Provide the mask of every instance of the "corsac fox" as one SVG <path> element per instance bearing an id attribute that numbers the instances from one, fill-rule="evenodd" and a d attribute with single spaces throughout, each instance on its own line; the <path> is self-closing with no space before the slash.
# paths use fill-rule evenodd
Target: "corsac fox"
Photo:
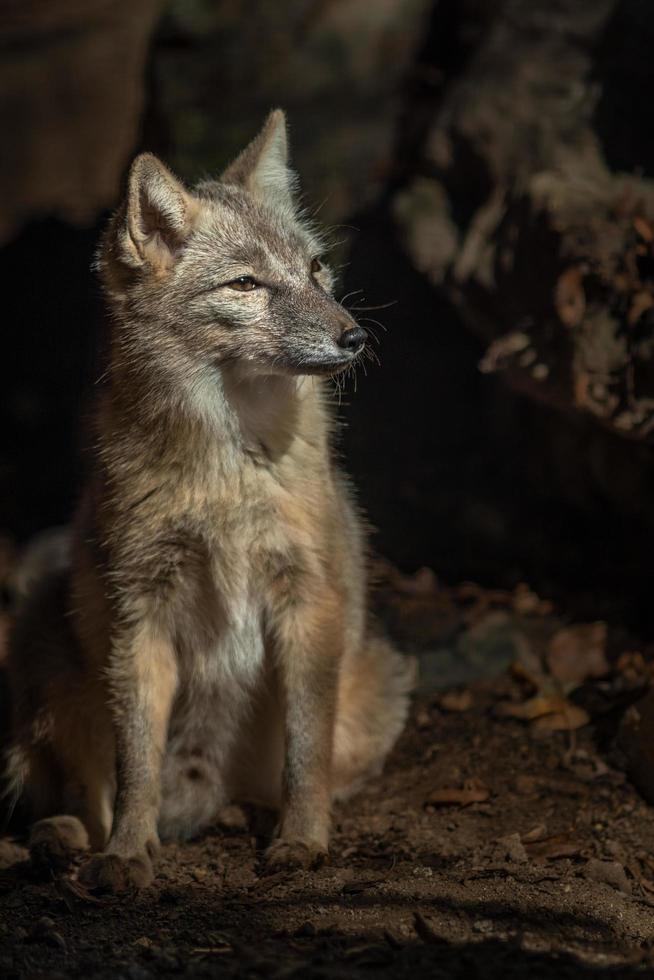
<path id="1" fill-rule="evenodd" d="M 278 109 L 222 176 L 187 190 L 155 156 L 142 153 L 131 166 L 125 199 L 105 233 L 96 261 L 112 314 L 108 375 L 95 409 L 90 468 L 74 523 L 69 567 L 42 578 L 18 615 L 8 660 L 13 717 L 7 764 L 9 794 L 26 802 L 32 813 L 31 848 L 39 860 L 57 861 L 81 848 L 95 851 L 80 868 L 85 885 L 115 891 L 149 883 L 159 838 L 189 838 L 211 824 L 228 802 L 249 801 L 279 808 L 279 824 L 264 859 L 270 868 L 318 863 L 327 851 L 331 800 L 345 796 L 381 765 L 405 721 L 413 665 L 370 628 L 367 615 L 363 531 L 348 484 L 331 457 L 332 429 L 325 378 L 349 368 L 364 349 L 367 334 L 332 296 L 332 274 L 321 258 L 321 237 L 297 207 L 294 174 L 288 169 L 285 115 Z"/>

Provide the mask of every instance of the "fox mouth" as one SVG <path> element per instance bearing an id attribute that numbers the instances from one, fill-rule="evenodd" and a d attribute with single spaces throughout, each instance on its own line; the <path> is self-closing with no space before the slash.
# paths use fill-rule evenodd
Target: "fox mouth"
<path id="1" fill-rule="evenodd" d="M 362 349 L 355 353 L 343 353 L 337 357 L 304 358 L 293 363 L 289 368 L 293 374 L 322 375 L 328 376 L 338 374 L 342 372 L 355 363 Z"/>

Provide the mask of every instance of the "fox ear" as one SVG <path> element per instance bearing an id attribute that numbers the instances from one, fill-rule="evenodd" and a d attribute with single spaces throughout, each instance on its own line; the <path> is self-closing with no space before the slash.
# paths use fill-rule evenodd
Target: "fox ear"
<path id="1" fill-rule="evenodd" d="M 290 212 L 295 211 L 294 192 L 297 181 L 296 175 L 288 166 L 288 145 L 285 113 L 279 108 L 270 113 L 262 129 L 250 144 L 246 147 L 221 176 L 221 182 L 229 184 L 236 184 L 244 187 L 258 199 Z"/>
<path id="2" fill-rule="evenodd" d="M 123 257 L 130 265 L 137 266 L 145 264 L 160 268 L 170 268 L 192 229 L 198 208 L 198 203 L 164 165 L 153 154 L 145 153 L 138 156 L 133 163 L 129 172 L 122 246 Z"/>

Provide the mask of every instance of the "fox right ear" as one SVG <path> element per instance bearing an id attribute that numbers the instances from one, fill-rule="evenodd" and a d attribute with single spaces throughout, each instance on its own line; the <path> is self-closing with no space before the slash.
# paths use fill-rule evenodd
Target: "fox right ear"
<path id="1" fill-rule="evenodd" d="M 120 244 L 123 258 L 128 264 L 137 267 L 146 264 L 154 268 L 165 269 L 171 266 L 193 227 L 199 204 L 165 166 L 151 153 L 143 153 L 134 160 L 129 173 L 127 195 L 124 210 L 123 240 Z"/>
<path id="2" fill-rule="evenodd" d="M 286 120 L 284 112 L 277 108 L 270 113 L 259 133 L 222 174 L 220 180 L 224 183 L 244 186 L 258 199 L 275 206 L 292 215 L 295 211 L 295 191 L 297 180 L 295 175 L 288 165 L 288 144 Z"/>

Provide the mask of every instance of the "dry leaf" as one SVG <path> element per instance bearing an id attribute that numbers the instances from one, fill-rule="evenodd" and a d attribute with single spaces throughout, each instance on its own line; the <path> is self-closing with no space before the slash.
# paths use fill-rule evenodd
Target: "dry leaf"
<path id="1" fill-rule="evenodd" d="M 562 760 L 562 766 L 567 770 L 585 782 L 589 782 L 604 776 L 609 772 L 608 766 L 597 756 L 592 755 L 584 749 L 574 749 L 565 753 Z"/>
<path id="2" fill-rule="evenodd" d="M 579 683 L 589 678 L 598 678 L 606 675 L 610 668 L 606 658 L 607 628 L 604 622 L 591 623 L 562 628 L 555 633 L 550 642 L 546 656 L 546 660 L 550 673 L 561 682 Z"/>
<path id="3" fill-rule="evenodd" d="M 461 806 L 467 806 L 471 804 L 484 802 L 490 798 L 490 790 L 478 781 L 469 780 L 461 788 L 453 787 L 446 787 L 433 790 L 429 795 L 426 802 L 431 805 L 438 806 L 456 805 Z"/>
<path id="4" fill-rule="evenodd" d="M 537 794 L 542 788 L 540 782 L 533 776 L 521 774 L 514 779 L 514 786 L 517 793 L 528 795 Z"/>
<path id="5" fill-rule="evenodd" d="M 104 906 L 108 904 L 108 900 L 97 896 L 93 894 L 83 885 L 76 879 L 65 877 L 61 877 L 56 880 L 55 885 L 58 892 L 70 911 L 75 911 L 75 908 L 81 904 L 88 904 L 98 906 Z"/>
<path id="6" fill-rule="evenodd" d="M 552 696 L 539 694 L 523 702 L 513 702 L 509 701 L 501 702 L 495 707 L 495 713 L 501 717 L 511 717 L 528 721 L 544 716 L 560 712 L 568 705 L 565 699 L 559 696 L 553 695 Z"/>
<path id="7" fill-rule="evenodd" d="M 575 373 L 574 384 L 574 403 L 577 408 L 587 408 L 593 404 L 593 398 L 592 400 L 589 393 L 590 385 L 590 375 L 585 371 L 579 370 Z"/>
<path id="8" fill-rule="evenodd" d="M 543 860 L 547 859 L 551 860 L 569 857 L 577 856 L 581 853 L 582 847 L 581 843 L 570 838 L 566 835 L 554 835 L 554 836 L 533 842 L 524 842 L 526 850 L 530 858 Z"/>
<path id="9" fill-rule="evenodd" d="M 586 306 L 586 301 L 583 286 L 584 272 L 582 266 L 571 266 L 563 272 L 559 278 L 555 288 L 555 308 L 563 324 L 570 328 L 577 326 L 582 322 Z"/>
<path id="10" fill-rule="evenodd" d="M 641 216 L 635 216 L 633 219 L 633 226 L 637 233 L 644 241 L 651 242 L 654 240 L 654 232 L 650 223 L 647 219 Z"/>
<path id="11" fill-rule="evenodd" d="M 433 724 L 432 719 L 428 711 L 424 709 L 421 709 L 416 713 L 415 720 L 416 727 L 421 730 L 431 728 Z"/>
<path id="12" fill-rule="evenodd" d="M 627 683 L 634 686 L 643 685 L 651 676 L 653 665 L 646 662 L 641 652 L 637 651 L 625 651 L 619 657 L 615 665 L 615 669 Z"/>
<path id="13" fill-rule="evenodd" d="M 516 613 L 523 615 L 536 615 L 545 616 L 551 614 L 553 610 L 552 603 L 547 600 L 543 600 L 525 583 L 519 583 L 515 588 L 512 597 L 512 604 Z"/>
<path id="14" fill-rule="evenodd" d="M 642 876 L 638 876 L 638 881 L 642 888 L 647 892 L 654 895 L 654 882 L 647 879 Z M 629 868 L 631 869 L 633 874 L 633 869 Z M 636 877 L 636 875 L 633 876 Z"/>
<path id="15" fill-rule="evenodd" d="M 521 840 L 525 845 L 541 841 L 545 839 L 547 835 L 546 827 L 544 824 L 540 824 L 525 833 L 521 835 Z"/>
<path id="16" fill-rule="evenodd" d="M 506 366 L 516 355 L 520 354 L 530 346 L 530 336 L 522 331 L 513 331 L 494 340 L 488 347 L 479 363 L 478 367 L 481 373 L 492 373 Z"/>
<path id="17" fill-rule="evenodd" d="M 446 711 L 450 712 L 459 713 L 467 711 L 472 707 L 473 701 L 470 691 L 468 689 L 459 691 L 449 691 L 442 695 L 439 700 L 439 707 Z"/>
<path id="18" fill-rule="evenodd" d="M 631 327 L 637 322 L 641 315 L 654 305 L 654 298 L 650 292 L 643 290 L 636 293 L 632 298 L 631 305 L 627 314 L 627 322 Z"/>
<path id="19" fill-rule="evenodd" d="M 583 708 L 570 704 L 566 704 L 561 711 L 535 718 L 530 722 L 530 732 L 537 736 L 546 735 L 558 731 L 573 731 L 586 725 L 591 720 L 588 714 Z"/>

